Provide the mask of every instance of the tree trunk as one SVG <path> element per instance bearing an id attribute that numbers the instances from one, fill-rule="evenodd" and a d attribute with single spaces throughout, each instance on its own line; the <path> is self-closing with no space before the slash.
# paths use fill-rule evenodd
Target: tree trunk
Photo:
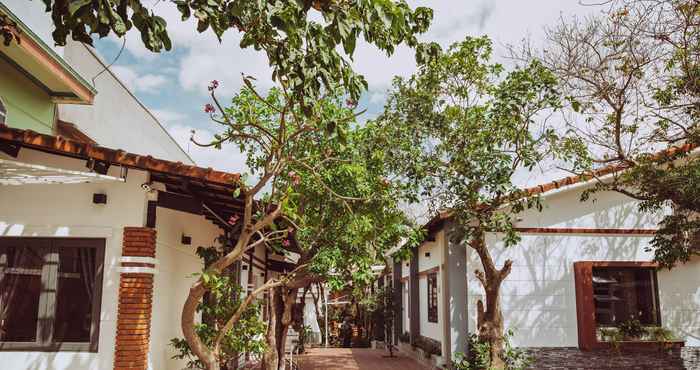
<path id="1" fill-rule="evenodd" d="M 183 307 L 181 317 L 181 327 L 184 336 L 192 351 L 204 364 L 207 370 L 220 370 L 218 350 L 210 348 L 204 343 L 196 332 L 195 327 L 197 308 L 207 291 L 201 276 L 192 286 Z M 241 234 L 233 250 L 228 254 L 215 261 L 207 270 L 208 273 L 221 273 L 224 269 L 240 259 L 247 248 L 250 248 L 259 242 L 249 245 L 250 238 L 252 234 L 252 230 L 246 229 Z"/>
<path id="2" fill-rule="evenodd" d="M 289 327 L 292 323 L 293 319 L 293 307 L 296 300 L 298 289 L 288 289 L 284 287 L 277 287 L 271 292 L 267 339 L 268 348 L 263 357 L 262 370 L 281 370 L 285 368 L 284 363 L 286 355 L 285 351 L 286 339 Z"/>
<path id="3" fill-rule="evenodd" d="M 268 325 L 267 336 L 267 349 L 263 355 L 261 367 L 261 370 L 277 370 L 279 367 L 279 355 L 277 341 L 277 335 L 278 311 L 277 307 L 281 296 L 278 295 L 282 287 L 278 287 L 271 290 L 269 294 Z"/>
<path id="4" fill-rule="evenodd" d="M 474 231 L 470 245 L 478 254 L 484 270 L 474 272 L 484 288 L 486 305 L 480 300 L 477 303 L 477 317 L 478 339 L 489 344 L 490 349 L 489 358 L 491 368 L 498 369 L 505 369 L 505 364 L 502 357 L 504 342 L 504 327 L 499 295 L 502 282 L 507 277 L 511 270 L 512 263 L 511 259 L 506 261 L 502 269 L 497 269 L 494 263 L 485 241 L 485 233 L 481 228 Z"/>

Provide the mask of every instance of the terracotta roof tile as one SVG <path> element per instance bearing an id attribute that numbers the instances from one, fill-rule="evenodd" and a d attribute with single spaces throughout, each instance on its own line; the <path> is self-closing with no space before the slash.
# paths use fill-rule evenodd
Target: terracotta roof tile
<path id="1" fill-rule="evenodd" d="M 542 194 L 565 187 L 588 181 L 594 178 L 608 175 L 617 172 L 623 171 L 630 167 L 623 164 L 615 164 L 600 168 L 592 173 L 587 175 L 574 175 L 526 188 L 521 190 L 530 196 Z M 656 160 L 670 159 L 679 154 L 688 153 L 699 147 L 697 144 L 685 144 L 680 146 L 675 146 L 668 149 L 653 154 L 651 159 Z M 424 227 L 428 230 L 432 231 L 446 220 L 452 217 L 452 213 L 448 211 L 441 211 L 428 222 Z"/>
<path id="2" fill-rule="evenodd" d="M 149 155 L 145 156 L 124 151 L 120 149 L 111 149 L 87 142 L 74 141 L 60 136 L 54 136 L 42 134 L 29 130 L 18 129 L 0 125 L 0 140 L 17 144 L 21 146 L 55 154 L 86 159 L 92 159 L 130 168 L 156 172 L 196 179 L 218 184 L 232 186 L 240 179 L 240 174 L 217 171 L 210 168 L 204 168 L 156 158 Z"/>

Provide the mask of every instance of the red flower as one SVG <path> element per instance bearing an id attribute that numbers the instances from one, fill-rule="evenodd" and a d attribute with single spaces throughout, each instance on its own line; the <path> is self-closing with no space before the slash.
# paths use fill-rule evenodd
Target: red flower
<path id="1" fill-rule="evenodd" d="M 290 247 L 291 243 L 289 240 L 290 239 L 286 239 L 282 241 L 282 245 L 285 247 Z"/>
<path id="2" fill-rule="evenodd" d="M 216 111 L 213 105 L 211 104 L 206 104 L 204 108 L 204 112 L 210 114 L 215 112 Z"/>
<path id="3" fill-rule="evenodd" d="M 229 218 L 228 223 L 231 225 L 235 225 L 239 219 L 239 216 L 237 215 L 233 215 Z"/>
<path id="4" fill-rule="evenodd" d="M 208 85 L 208 90 L 211 91 L 212 91 L 219 87 L 218 86 L 219 84 L 217 80 L 212 80 L 209 86 Z"/>
<path id="5" fill-rule="evenodd" d="M 352 99 L 348 98 L 346 101 L 346 106 L 349 108 L 355 108 L 357 106 L 357 102 Z"/>

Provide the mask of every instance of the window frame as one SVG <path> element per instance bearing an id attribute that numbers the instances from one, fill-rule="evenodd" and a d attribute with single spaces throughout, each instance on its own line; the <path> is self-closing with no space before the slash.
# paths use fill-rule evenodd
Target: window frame
<path id="1" fill-rule="evenodd" d="M 659 265 L 655 262 L 643 261 L 579 261 L 574 263 L 574 275 L 576 302 L 576 306 L 578 337 L 579 348 L 583 350 L 590 350 L 608 348 L 608 343 L 598 341 L 596 333 L 598 328 L 597 322 L 595 316 L 595 304 L 593 294 L 593 268 L 625 268 L 658 269 Z M 658 318 L 658 325 L 662 326 L 662 319 L 660 311 L 659 290 L 657 275 L 654 270 L 654 291 L 656 302 L 656 314 Z"/>
<path id="2" fill-rule="evenodd" d="M 0 116 L 2 117 L 0 120 L 0 124 L 8 125 L 7 124 L 8 110 L 7 105 L 3 99 L 4 98 L 0 97 Z"/>
<path id="3" fill-rule="evenodd" d="M 37 327 L 37 336 L 35 342 L 8 342 L 0 341 L 0 352 L 7 351 L 71 352 L 98 352 L 104 266 L 105 238 L 57 238 L 35 237 L 0 237 L 0 246 L 16 246 L 18 242 L 27 247 L 36 247 L 44 249 L 44 262 L 41 275 L 42 283 L 49 285 L 39 293 L 39 305 Z M 57 304 L 56 306 L 58 279 L 58 250 L 67 248 L 95 248 L 95 286 L 93 294 L 90 335 L 90 342 L 59 342 L 53 340 L 53 335 Z"/>
<path id="4" fill-rule="evenodd" d="M 428 307 L 427 314 L 428 322 L 433 323 L 438 323 L 438 299 L 437 276 L 438 273 L 435 271 L 427 274 L 427 287 L 428 301 L 427 299 Z"/>

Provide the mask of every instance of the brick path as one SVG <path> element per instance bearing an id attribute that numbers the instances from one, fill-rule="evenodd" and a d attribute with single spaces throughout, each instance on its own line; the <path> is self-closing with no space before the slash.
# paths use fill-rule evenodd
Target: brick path
<path id="1" fill-rule="evenodd" d="M 426 370 L 427 368 L 416 361 L 405 356 L 397 354 L 397 358 L 388 358 L 382 357 L 388 353 L 384 350 L 378 350 L 359 348 L 331 348 L 327 349 L 321 348 L 309 349 L 305 355 L 299 357 L 300 370 Z"/>

